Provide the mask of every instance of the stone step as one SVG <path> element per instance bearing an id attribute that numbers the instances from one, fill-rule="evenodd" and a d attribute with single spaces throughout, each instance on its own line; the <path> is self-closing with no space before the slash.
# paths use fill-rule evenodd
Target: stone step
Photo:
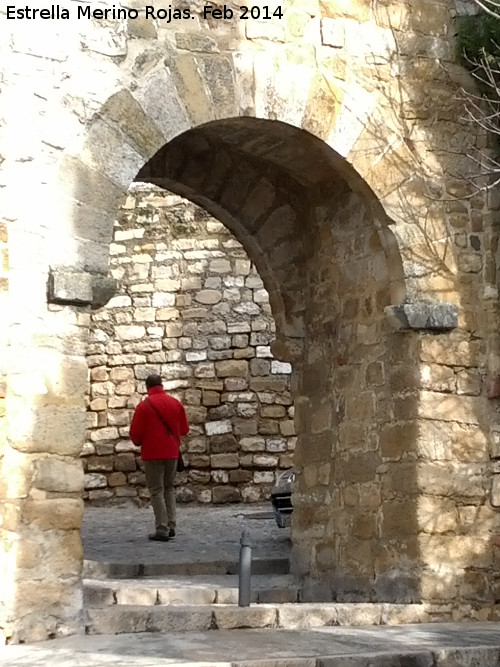
<path id="1" fill-rule="evenodd" d="M 154 577 L 176 575 L 201 575 L 205 574 L 216 575 L 237 574 L 239 569 L 238 560 L 226 560 L 222 559 L 209 561 L 164 563 L 160 562 L 146 563 L 114 562 L 107 562 L 92 560 L 84 560 L 83 577 L 94 579 Z M 288 558 L 253 558 L 252 563 L 252 575 L 271 574 L 288 574 L 290 570 L 290 562 Z"/>
<path id="2" fill-rule="evenodd" d="M 210 630 L 251 628 L 256 629 L 264 628 L 305 629 L 337 625 L 354 626 L 395 625 L 406 623 L 420 623 L 429 616 L 423 604 L 363 603 L 285 603 L 281 604 L 262 604 L 246 607 L 228 604 L 184 605 L 134 605 L 116 604 L 103 607 L 90 607 L 86 609 L 86 634 L 110 634 L 156 632 L 201 632 Z"/>
<path id="3" fill-rule="evenodd" d="M 124 579 L 84 579 L 84 602 L 86 606 L 93 607 L 109 605 L 189 605 L 238 604 L 238 575 L 179 575 L 167 577 Z M 252 575 L 251 580 L 251 603 L 279 603 L 300 601 L 301 590 L 292 575 Z"/>

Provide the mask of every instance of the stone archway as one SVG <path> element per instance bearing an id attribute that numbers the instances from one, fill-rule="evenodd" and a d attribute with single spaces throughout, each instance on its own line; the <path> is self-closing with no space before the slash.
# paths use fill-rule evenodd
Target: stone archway
<path id="1" fill-rule="evenodd" d="M 113 287 L 106 274 L 113 219 L 125 189 L 149 161 L 150 179 L 160 178 L 219 217 L 241 238 L 266 280 L 278 325 L 277 358 L 301 360 L 303 374 L 297 384 L 300 477 L 296 500 L 294 568 L 309 580 L 310 597 L 337 595 L 346 599 L 423 599 L 435 604 L 460 600 L 459 617 L 492 612 L 495 559 L 491 538 L 499 519 L 489 506 L 490 454 L 495 458 L 498 426 L 495 385 L 486 392 L 485 375 L 498 382 L 498 356 L 495 352 L 497 235 L 491 220 L 483 218 L 483 200 L 479 195 L 458 204 L 445 198 L 468 190 L 455 174 L 466 174 L 467 146 L 482 138 L 463 131 L 455 94 L 461 74 L 451 63 L 451 6 L 433 4 L 429 21 L 408 2 L 398 13 L 356 2 L 351 8 L 306 3 L 286 24 L 253 25 L 243 36 L 241 23 L 207 35 L 197 16 L 193 31 L 174 35 L 153 22 L 88 24 L 58 40 L 52 33 L 57 23 L 47 21 L 32 44 L 14 27 L 11 53 L 4 59 L 8 138 L 1 174 L 11 169 L 5 183 L 5 216 L 9 221 L 9 329 L 6 398 L 7 427 L 2 460 L 2 569 L 6 574 L 4 635 L 17 640 L 81 631 L 81 471 L 76 460 L 85 434 L 85 352 L 90 308 L 106 302 Z M 391 322 L 409 333 L 395 334 L 385 327 L 384 308 L 388 305 Z M 42 76 L 27 76 L 26 58 L 34 56 Z M 31 183 L 31 197 L 20 197 L 19 184 Z M 254 136 L 248 136 L 249 118 L 260 125 Z M 433 304 L 437 298 L 454 303 L 456 308 Z M 491 341 L 490 360 L 485 355 L 485 338 Z M 223 159 L 209 152 L 215 141 Z"/>
<path id="2" fill-rule="evenodd" d="M 417 602 L 427 599 L 421 580 L 430 555 L 421 548 L 421 473 L 418 461 L 428 442 L 418 418 L 421 408 L 420 329 L 447 330 L 456 326 L 456 313 L 451 307 L 404 303 L 406 288 L 403 264 L 387 217 L 375 195 L 348 163 L 311 134 L 276 121 L 240 118 L 206 124 L 178 136 L 162 146 L 137 174 L 137 178 L 165 187 L 200 204 L 232 230 L 258 268 L 269 294 L 277 329 L 274 356 L 295 365 L 294 392 L 298 438 L 295 462 L 299 472 L 294 504 L 292 568 L 304 580 L 306 595 L 312 599 Z M 68 568 L 67 592 L 78 596 L 79 565 L 78 500 L 67 517 L 61 509 L 46 521 L 43 507 L 33 499 L 30 529 L 41 530 L 62 553 L 59 568 Z M 64 312 L 65 304 L 99 303 L 106 299 L 106 283 L 96 274 L 77 271 L 54 269 L 48 293 L 58 312 Z M 43 493 L 74 493 L 79 485 L 71 458 L 61 459 L 61 439 L 69 434 L 60 430 L 52 456 L 35 457 L 27 470 Z M 91 231 L 90 243 L 109 241 L 111 208 Z M 28 439 L 42 448 L 48 428 L 37 421 Z M 110 196 L 103 180 L 101 186 L 87 191 L 98 203 Z M 81 239 L 88 216 L 85 210 L 76 212 L 75 225 Z M 438 603 L 445 604 L 455 593 L 453 587 L 438 594 Z M 60 612 L 76 614 L 75 596 Z M 52 624 L 57 627 L 60 602 L 55 602 Z M 393 333 L 394 322 L 411 333 Z M 71 379 L 74 370 L 69 367 L 60 376 Z M 55 382 L 53 393 L 68 392 Z M 76 185 L 86 182 L 83 173 Z M 74 430 L 75 447 L 79 436 Z"/>
<path id="3" fill-rule="evenodd" d="M 402 501 L 385 503 L 380 490 L 393 475 L 378 475 L 377 470 L 383 463 L 381 433 L 387 421 L 407 421 L 409 416 L 391 405 L 391 363 L 415 377 L 417 360 L 404 341 L 396 353 L 389 350 L 384 308 L 405 299 L 402 263 L 385 214 L 372 192 L 344 160 L 307 133 L 276 122 L 244 118 L 216 121 L 179 136 L 155 154 L 136 177 L 190 197 L 224 222 L 236 235 L 259 270 L 269 293 L 278 334 L 272 350 L 280 360 L 293 362 L 298 441 L 295 459 L 299 477 L 292 534 L 294 545 L 293 566 L 295 571 L 318 582 L 325 598 L 412 601 L 419 598 L 417 568 L 413 561 L 401 572 L 393 565 L 376 568 L 373 545 L 395 538 L 391 527 L 388 539 L 376 525 L 378 513 L 396 514 Z M 380 495 L 376 509 L 348 503 L 345 494 L 368 496 L 371 491 Z M 414 503 L 409 501 L 406 508 L 408 526 L 403 541 L 417 533 Z M 415 400 L 415 381 L 408 389 L 408 401 Z M 351 554 L 362 549 L 369 551 L 355 560 Z M 371 524 L 353 533 L 346 527 Z M 414 449 L 415 435 L 406 444 L 407 451 Z M 315 584 L 311 582 L 310 597 L 316 597 Z M 364 469 L 358 478 L 353 471 Z"/>

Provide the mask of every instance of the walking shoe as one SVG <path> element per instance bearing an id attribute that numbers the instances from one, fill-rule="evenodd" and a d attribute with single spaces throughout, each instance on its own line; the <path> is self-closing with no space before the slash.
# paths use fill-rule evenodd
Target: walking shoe
<path id="1" fill-rule="evenodd" d="M 153 533 L 148 535 L 148 539 L 154 541 L 168 541 L 170 538 L 168 534 L 162 533 Z"/>
<path id="2" fill-rule="evenodd" d="M 173 528 L 171 528 L 169 529 L 168 538 L 172 538 L 175 537 L 176 533 L 175 529 Z"/>

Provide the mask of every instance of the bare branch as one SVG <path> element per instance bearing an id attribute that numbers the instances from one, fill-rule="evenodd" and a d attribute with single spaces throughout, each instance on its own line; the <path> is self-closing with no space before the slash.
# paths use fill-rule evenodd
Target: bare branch
<path id="1" fill-rule="evenodd" d="M 500 18 L 500 3 L 498 3 L 493 0 L 474 0 L 478 7 L 479 7 L 484 11 L 493 17 Z"/>

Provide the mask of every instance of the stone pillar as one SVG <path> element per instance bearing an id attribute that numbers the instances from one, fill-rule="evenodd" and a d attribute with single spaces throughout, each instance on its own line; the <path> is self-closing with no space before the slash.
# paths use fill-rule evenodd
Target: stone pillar
<path id="1" fill-rule="evenodd" d="M 318 215 L 316 235 L 322 242 L 310 274 L 311 305 L 306 314 L 306 338 L 295 399 L 298 440 L 295 463 L 298 469 L 292 524 L 294 572 L 304 576 L 306 597 L 316 600 L 403 602 L 422 602 L 428 612 L 438 614 L 441 619 L 493 618 L 495 555 L 491 534 L 498 529 L 499 517 L 488 504 L 489 485 L 487 401 L 483 385 L 486 345 L 479 333 L 480 320 L 464 321 L 464 310 L 451 303 L 412 303 L 390 306 L 388 265 L 376 233 L 372 232 L 351 197 L 351 206 L 330 222 L 333 230 L 328 233 Z"/>
<path id="2" fill-rule="evenodd" d="M 2 524 L 0 561 L 5 584 L 2 588 L 3 606 L 2 623 L 4 636 L 10 641 L 32 641 L 82 631 L 82 608 L 81 571 L 83 558 L 80 531 L 83 508 L 83 470 L 78 457 L 84 438 L 86 417 L 84 399 L 87 381 L 87 366 L 83 355 L 89 318 L 67 308 L 57 307 L 56 311 L 48 312 L 43 320 L 44 331 L 31 330 L 31 338 L 40 340 L 41 347 L 10 344 L 6 388 L 6 403 L 8 418 L 0 481 Z M 53 348 L 41 343 L 48 330 L 52 330 Z"/>

